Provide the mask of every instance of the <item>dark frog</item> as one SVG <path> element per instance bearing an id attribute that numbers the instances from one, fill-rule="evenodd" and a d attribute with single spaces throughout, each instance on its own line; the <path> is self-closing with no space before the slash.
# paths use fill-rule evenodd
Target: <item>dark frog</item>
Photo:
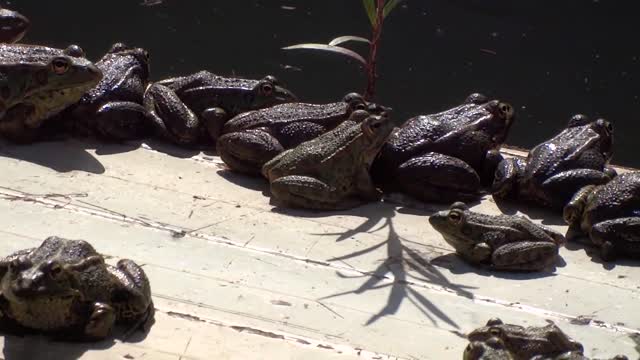
<path id="1" fill-rule="evenodd" d="M 277 155 L 285 150 L 293 148 L 306 141 L 311 140 L 334 128 L 349 118 L 353 111 L 360 110 L 366 110 L 373 114 L 378 114 L 389 109 L 375 104 L 366 102 L 362 96 L 356 93 L 346 94 L 342 101 L 327 104 L 291 103 L 282 104 L 267 108 L 248 112 L 238 115 L 225 124 L 222 135 L 218 140 L 216 147 L 221 158 L 232 170 L 253 175 L 259 175 L 263 165 Z"/>
<path id="2" fill-rule="evenodd" d="M 207 71 L 201 71 L 192 75 L 168 79 L 152 84 L 145 93 L 145 106 L 155 121 L 161 134 L 166 138 L 178 144 L 194 144 L 204 141 L 216 141 L 221 134 L 224 124 L 232 117 L 243 112 L 267 107 L 283 103 L 296 101 L 296 97 L 292 93 L 282 86 L 274 76 L 267 76 L 260 80 L 256 80 L 224 77 L 213 74 Z"/>
<path id="3" fill-rule="evenodd" d="M 28 30 L 30 26 L 30 20 L 18 12 L 0 7 L 0 43 L 14 43 L 20 41 L 24 35 Z"/>
<path id="4" fill-rule="evenodd" d="M 57 237 L 49 237 L 37 248 L 19 251 L 0 261 L 0 309 L 1 313 L 0 322 L 10 328 L 43 332 L 62 337 L 83 340 L 99 339 L 108 336 L 115 324 L 125 324 L 132 331 L 140 327 L 147 329 L 153 321 L 154 310 L 149 282 L 143 270 L 131 260 L 121 259 L 115 267 L 105 264 L 104 259 L 90 244 L 82 240 L 70 240 Z"/>
<path id="5" fill-rule="evenodd" d="M 124 140 L 143 137 L 150 134 L 153 129 L 153 124 L 142 104 L 144 92 L 148 84 L 149 70 L 149 53 L 144 49 L 130 47 L 122 43 L 117 43 L 95 64 L 104 74 L 102 81 L 82 96 L 78 103 L 68 109 L 62 116 L 76 136 L 96 135 L 102 138 L 114 140 Z"/>
<path id="6" fill-rule="evenodd" d="M 592 243 L 600 248 L 602 259 L 606 261 L 613 260 L 617 257 L 625 257 L 640 258 L 640 172 L 635 171 L 621 174 L 606 184 L 597 186 L 589 185 L 578 191 L 564 208 L 563 215 L 565 220 L 570 226 L 567 237 L 571 240 L 582 234 L 586 235 Z"/>
<path id="7" fill-rule="evenodd" d="M 436 114 L 418 116 L 408 120 L 402 127 L 389 138 L 373 165 L 372 172 L 375 181 L 386 191 L 400 191 L 424 201 L 452 202 L 458 200 L 471 200 L 478 197 L 483 184 L 489 184 L 493 178 L 493 171 L 502 158 L 498 150 L 505 139 L 512 124 L 514 113 L 511 105 L 495 100 L 489 100 L 481 94 L 471 94 L 462 105 Z"/>
<path id="8" fill-rule="evenodd" d="M 39 136 L 40 127 L 45 120 L 57 114 L 80 99 L 84 93 L 96 85 L 102 78 L 102 72 L 91 62 L 85 58 L 82 49 L 74 44 L 65 49 L 60 49 L 34 45 L 12 44 L 0 44 L 0 134 L 10 140 L 17 142 L 31 142 Z"/>
<path id="9" fill-rule="evenodd" d="M 603 119 L 591 121 L 584 115 L 576 115 L 571 118 L 566 129 L 554 137 L 534 147 L 529 153 L 526 160 L 515 158 L 510 158 L 503 161 L 496 171 L 493 187 L 494 196 L 501 198 L 514 198 L 556 209 L 562 209 L 576 191 L 587 185 L 596 185 L 605 183 L 615 176 L 616 172 L 607 166 L 612 154 L 613 128 L 611 123 Z"/>
<path id="10" fill-rule="evenodd" d="M 541 225 L 536 224 L 524 217 L 504 215 L 487 215 L 471 211 L 464 203 L 458 202 L 451 205 L 450 209 L 436 213 L 429 218 L 430 223 L 456 251 L 464 260 L 477 265 L 486 265 L 497 270 L 524 271 L 537 271 L 553 265 L 557 259 L 559 247 L 564 244 L 565 239 L 560 233 Z"/>

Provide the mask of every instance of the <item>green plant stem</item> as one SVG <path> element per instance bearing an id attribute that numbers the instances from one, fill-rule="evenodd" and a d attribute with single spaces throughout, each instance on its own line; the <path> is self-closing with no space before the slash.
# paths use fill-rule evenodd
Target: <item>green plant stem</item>
<path id="1" fill-rule="evenodd" d="M 375 95 L 375 88 L 377 76 L 376 67 L 376 62 L 377 52 L 381 35 L 384 18 L 384 10 L 385 0 L 377 0 L 376 17 L 376 21 L 372 30 L 372 35 L 369 55 L 366 68 L 367 74 L 367 86 L 364 94 L 365 100 L 372 100 Z"/>

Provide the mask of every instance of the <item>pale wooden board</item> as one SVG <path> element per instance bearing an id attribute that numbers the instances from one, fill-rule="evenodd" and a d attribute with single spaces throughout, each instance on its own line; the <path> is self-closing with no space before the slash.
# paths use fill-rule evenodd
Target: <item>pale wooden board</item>
<path id="1" fill-rule="evenodd" d="M 461 335 L 495 317 L 525 325 L 543 325 L 548 318 L 584 344 L 588 354 L 604 357 L 621 352 L 633 358 L 638 357 L 630 334 L 640 329 L 640 316 L 635 310 L 639 294 L 637 265 L 629 260 L 611 268 L 591 260 L 582 249 L 560 250 L 565 263 L 554 274 L 520 275 L 483 272 L 462 263 L 428 223 L 426 215 L 444 206 L 419 204 L 419 209 L 388 203 L 371 204 L 346 212 L 320 213 L 274 208 L 269 202 L 266 182 L 226 172 L 216 156 L 190 153 L 168 147 L 172 154 L 118 146 L 69 141 L 25 146 L 0 145 L 0 237 L 0 255 L 40 243 L 45 236 L 56 235 L 89 240 L 100 251 L 116 258 L 129 257 L 144 265 L 152 283 L 158 320 L 144 341 L 84 352 L 82 358 L 98 359 L 122 356 L 122 351 L 146 349 L 160 358 L 293 358 L 348 358 L 356 354 L 353 349 L 365 349 L 360 358 L 371 356 L 429 359 L 460 358 L 466 342 Z M 538 222 L 560 224 L 559 217 L 519 208 Z M 475 210 L 496 214 L 498 207 L 487 198 Z M 590 325 L 571 324 L 579 315 L 594 318 Z M 22 342 L 51 346 L 45 339 L 28 338 Z M 232 327 L 252 329 L 240 333 Z M 175 333 L 176 321 L 184 327 Z M 553 225 L 560 232 L 567 227 Z"/>

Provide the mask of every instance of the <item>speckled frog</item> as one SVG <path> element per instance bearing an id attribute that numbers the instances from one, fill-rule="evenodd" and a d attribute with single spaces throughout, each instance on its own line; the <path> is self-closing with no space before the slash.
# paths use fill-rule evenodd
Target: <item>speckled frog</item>
<path id="1" fill-rule="evenodd" d="M 287 206 L 321 210 L 348 209 L 358 206 L 370 201 L 378 201 L 381 197 L 381 193 L 372 182 L 369 172 L 371 163 L 386 139 L 394 128 L 394 124 L 385 113 L 373 115 L 364 110 L 357 110 L 351 114 L 351 118 L 334 129 L 312 140 L 305 142 L 294 148 L 283 152 L 265 164 L 262 169 L 262 173 L 270 182 L 272 195 Z"/>
<path id="2" fill-rule="evenodd" d="M 131 260 L 121 259 L 115 267 L 105 264 L 104 259 L 88 242 L 81 240 L 69 240 L 53 236 L 48 238 L 37 248 L 19 251 L 0 261 L 0 314 L 0 321 L 5 325 L 48 333 L 56 336 L 81 340 L 95 340 L 107 337 L 116 323 L 128 324 L 131 331 L 141 327 L 145 329 L 152 323 L 154 311 L 149 282 L 143 270 Z"/>
<path id="3" fill-rule="evenodd" d="M 495 215 L 488 215 L 470 211 L 465 203 L 456 202 L 447 210 L 438 212 L 429 218 L 430 223 L 456 251 L 461 257 L 472 264 L 485 265 L 497 270 L 524 271 L 538 271 L 551 266 L 557 261 L 559 247 L 564 243 L 564 236 L 557 232 L 544 226 L 535 224 L 523 216 Z"/>
<path id="4" fill-rule="evenodd" d="M 346 94 L 342 101 L 328 104 L 288 103 L 244 113 L 235 117 L 225 124 L 222 135 L 218 140 L 216 147 L 221 158 L 231 170 L 253 175 L 259 175 L 263 165 L 277 155 L 285 150 L 293 148 L 302 143 L 313 139 L 334 128 L 349 118 L 352 112 L 358 110 L 366 110 L 373 114 L 378 114 L 389 109 L 372 103 L 366 102 L 362 96 L 356 93 Z"/>
<path id="5" fill-rule="evenodd" d="M 513 356 L 514 360 L 529 360 L 535 356 L 554 357 L 569 352 L 577 352 L 581 354 L 584 350 L 583 345 L 567 336 L 558 326 L 550 322 L 547 326 L 537 327 L 533 326 L 527 327 L 503 323 L 500 319 L 495 318 L 488 321 L 486 326 L 477 329 L 468 334 L 469 341 L 474 342 L 474 341 L 485 342 L 495 338 L 500 339 L 506 348 Z"/>
<path id="6" fill-rule="evenodd" d="M 618 257 L 640 258 L 640 172 L 634 171 L 621 174 L 606 184 L 597 186 L 591 185 L 585 187 L 578 191 L 564 208 L 563 217 L 570 227 L 567 237 L 571 240 L 581 235 L 586 235 L 592 243 L 600 248 L 602 260 L 609 261 L 614 260 Z"/>
<path id="7" fill-rule="evenodd" d="M 448 202 L 472 200 L 480 196 L 482 185 L 491 183 L 495 168 L 502 158 L 498 150 L 505 139 L 513 121 L 514 115 L 513 109 L 509 104 L 496 100 L 491 100 L 480 94 L 471 94 L 463 104 L 437 114 L 417 116 L 409 120 L 389 138 L 373 165 L 372 174 L 376 183 L 381 185 L 384 191 L 400 191 L 424 201 Z"/>
<path id="8" fill-rule="evenodd" d="M 215 142 L 221 134 L 224 124 L 232 117 L 243 112 L 267 107 L 279 104 L 298 101 L 295 95 L 281 85 L 279 81 L 273 76 L 267 76 L 260 80 L 222 77 L 206 71 L 201 71 L 192 75 L 167 79 L 160 81 L 149 86 L 145 94 L 144 104 L 157 125 L 159 133 L 168 140 L 181 145 L 196 145 L 202 142 Z"/>
<path id="9" fill-rule="evenodd" d="M 496 170 L 493 188 L 494 197 L 503 198 L 513 198 L 555 209 L 562 209 L 574 193 L 584 186 L 604 184 L 616 175 L 615 170 L 607 166 L 612 155 L 613 127 L 611 123 L 603 119 L 591 121 L 584 115 L 575 115 L 570 120 L 567 128 L 554 137 L 536 146 L 530 151 L 526 160 L 515 158 L 505 159 Z"/>

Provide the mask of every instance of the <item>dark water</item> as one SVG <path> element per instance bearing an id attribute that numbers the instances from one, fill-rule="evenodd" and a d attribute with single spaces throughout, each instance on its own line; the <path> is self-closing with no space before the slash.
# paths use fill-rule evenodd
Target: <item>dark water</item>
<path id="1" fill-rule="evenodd" d="M 477 91 L 513 103 L 518 118 L 506 143 L 523 147 L 531 147 L 558 132 L 574 112 L 604 117 L 614 122 L 616 139 L 614 163 L 640 167 L 636 144 L 640 121 L 640 43 L 634 1 L 522 0 L 407 0 L 386 20 L 379 59 L 378 101 L 394 108 L 394 115 L 403 118 L 423 113 L 437 112 L 457 104 L 470 93 Z M 276 75 L 303 100 L 311 102 L 332 102 L 350 91 L 364 91 L 365 79 L 358 64 L 337 55 L 299 51 L 282 51 L 280 47 L 303 42 L 326 42 L 341 34 L 369 36 L 369 25 L 360 0 L 166 0 L 152 6 L 142 4 L 146 0 L 66 0 L 62 1 L 17 0 L 1 3 L 30 17 L 34 27 L 22 42 L 61 46 L 76 43 L 82 46 L 90 58 L 96 60 L 117 40 L 148 49 L 152 57 L 152 77 L 156 79 L 207 69 L 218 74 L 260 77 L 268 73 Z"/>

